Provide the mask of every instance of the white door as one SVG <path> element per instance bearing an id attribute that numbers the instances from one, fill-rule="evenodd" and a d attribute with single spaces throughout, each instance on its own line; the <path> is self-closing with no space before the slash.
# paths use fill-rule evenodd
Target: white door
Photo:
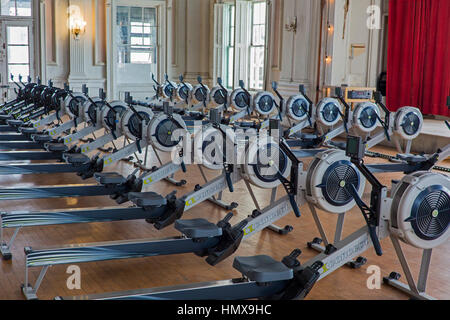
<path id="1" fill-rule="evenodd" d="M 113 9 L 113 31 L 112 35 L 113 47 L 113 82 L 114 86 L 113 90 L 115 98 L 123 99 L 125 91 L 131 92 L 134 98 L 141 99 L 148 97 L 154 96 L 151 74 L 160 79 L 160 73 L 165 72 L 164 67 L 164 60 L 161 47 L 162 37 L 161 27 L 165 8 L 164 1 L 133 1 L 117 0 Z"/>

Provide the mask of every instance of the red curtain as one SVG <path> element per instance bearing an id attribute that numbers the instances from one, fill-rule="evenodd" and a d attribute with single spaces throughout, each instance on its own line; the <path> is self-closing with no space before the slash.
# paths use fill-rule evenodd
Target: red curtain
<path id="1" fill-rule="evenodd" d="M 446 103 L 447 96 L 450 95 L 450 0 L 389 0 L 388 44 L 387 106 L 394 111 L 404 106 L 412 106 L 417 107 L 425 114 L 450 116 Z"/>

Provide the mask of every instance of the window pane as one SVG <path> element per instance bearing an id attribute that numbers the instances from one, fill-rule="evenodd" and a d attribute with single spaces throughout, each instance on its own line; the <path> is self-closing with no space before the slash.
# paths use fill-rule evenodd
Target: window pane
<path id="1" fill-rule="evenodd" d="M 130 13 L 130 21 L 133 22 L 142 22 L 143 15 L 142 10 L 142 8 L 136 7 L 132 7 Z"/>
<path id="2" fill-rule="evenodd" d="M 15 16 L 16 14 L 15 4 L 15 0 L 1 0 L 0 4 L 1 10 L 1 15 L 10 16 Z"/>
<path id="3" fill-rule="evenodd" d="M 17 16 L 31 16 L 31 0 L 17 0 Z"/>
<path id="4" fill-rule="evenodd" d="M 8 57 L 8 63 L 29 63 L 29 47 L 27 46 L 8 46 L 8 53 L 7 51 Z"/>
<path id="5" fill-rule="evenodd" d="M 226 78 L 227 88 L 232 88 L 233 86 L 233 82 L 234 72 L 233 67 L 234 69 L 234 48 L 232 47 L 228 49 L 227 66 L 227 73 Z"/>
<path id="6" fill-rule="evenodd" d="M 264 47 L 251 47 L 250 66 L 250 88 L 259 90 L 263 89 L 264 71 Z"/>
<path id="7" fill-rule="evenodd" d="M 252 45 L 257 46 L 261 46 L 265 45 L 265 25 L 254 25 L 253 28 L 252 41 L 253 39 Z"/>
<path id="8" fill-rule="evenodd" d="M 128 25 L 129 23 L 129 7 L 122 6 L 118 6 L 117 9 L 117 25 L 121 26 L 124 25 Z"/>
<path id="9" fill-rule="evenodd" d="M 21 75 L 26 78 L 27 77 L 29 76 L 29 65 L 27 64 L 25 65 L 8 65 L 8 75 L 13 74 L 16 79 L 17 79 L 19 75 Z"/>
<path id="10" fill-rule="evenodd" d="M 265 24 L 266 18 L 266 6 L 265 2 L 261 2 L 259 3 L 255 3 L 253 7 L 253 24 Z"/>
<path id="11" fill-rule="evenodd" d="M 144 8 L 144 22 L 150 24 L 148 25 L 155 26 L 156 24 L 156 9 L 154 8 Z"/>
<path id="12" fill-rule="evenodd" d="M 8 26 L 7 29 L 7 42 L 10 46 L 12 44 L 23 45 L 28 45 L 28 27 L 22 27 Z"/>
<path id="13" fill-rule="evenodd" d="M 152 63 L 151 52 L 131 52 L 131 63 L 150 64 Z"/>
<path id="14" fill-rule="evenodd" d="M 119 39 L 119 44 L 129 44 L 129 27 L 127 26 L 119 26 L 119 33 L 118 31 Z"/>

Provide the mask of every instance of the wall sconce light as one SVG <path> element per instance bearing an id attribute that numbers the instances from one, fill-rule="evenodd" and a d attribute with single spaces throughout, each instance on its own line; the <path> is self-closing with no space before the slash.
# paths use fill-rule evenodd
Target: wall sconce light
<path id="1" fill-rule="evenodd" d="M 79 40 L 80 35 L 84 33 L 85 31 L 86 23 L 81 15 L 71 15 L 69 19 L 69 24 L 70 30 L 72 34 L 74 37 L 74 39 Z"/>
<path id="2" fill-rule="evenodd" d="M 329 64 L 330 64 L 332 60 L 331 56 L 329 56 L 327 55 L 325 59 L 326 63 Z"/>

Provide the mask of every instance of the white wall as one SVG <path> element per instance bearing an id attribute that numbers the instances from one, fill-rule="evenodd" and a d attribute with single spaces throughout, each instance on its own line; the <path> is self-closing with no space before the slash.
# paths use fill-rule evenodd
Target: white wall
<path id="1" fill-rule="evenodd" d="M 345 37 L 342 39 L 345 0 L 323 0 L 324 4 L 330 4 L 330 13 L 329 18 L 334 28 L 330 35 L 326 28 L 327 16 L 324 14 L 323 27 L 322 51 L 319 56 L 320 17 L 322 0 L 270 0 L 269 5 L 269 44 L 267 62 L 267 82 L 269 90 L 271 81 L 279 81 L 280 91 L 287 95 L 297 92 L 299 84 L 304 84 L 313 100 L 316 94 L 319 59 L 321 63 L 319 86 L 347 84 L 354 86 L 374 86 L 376 82 L 378 61 L 379 31 L 366 28 L 366 8 L 371 4 L 378 4 L 382 0 L 366 0 L 350 1 Z M 87 83 L 93 92 L 100 87 L 107 89 L 108 67 L 105 49 L 107 38 L 105 7 L 112 0 L 41 0 L 41 10 L 45 10 L 47 15 L 52 13 L 49 7 L 54 6 L 54 21 L 46 25 L 45 36 L 53 40 L 44 47 L 46 59 L 45 78 L 54 80 L 57 86 L 68 80 L 74 88 L 80 88 L 82 83 Z M 212 85 L 214 81 L 214 3 L 221 0 L 167 0 L 166 12 L 167 16 L 165 27 L 167 31 L 165 68 L 171 79 L 177 80 L 180 74 L 184 75 L 187 81 L 194 83 L 200 74 L 208 85 Z M 86 33 L 78 42 L 70 35 L 67 23 L 67 9 L 69 5 L 79 5 L 87 22 Z M 366 47 L 359 55 L 351 58 L 351 44 L 360 44 Z M 297 32 L 287 31 L 286 26 L 297 19 Z M 325 65 L 325 54 L 332 55 L 332 63 Z"/>

